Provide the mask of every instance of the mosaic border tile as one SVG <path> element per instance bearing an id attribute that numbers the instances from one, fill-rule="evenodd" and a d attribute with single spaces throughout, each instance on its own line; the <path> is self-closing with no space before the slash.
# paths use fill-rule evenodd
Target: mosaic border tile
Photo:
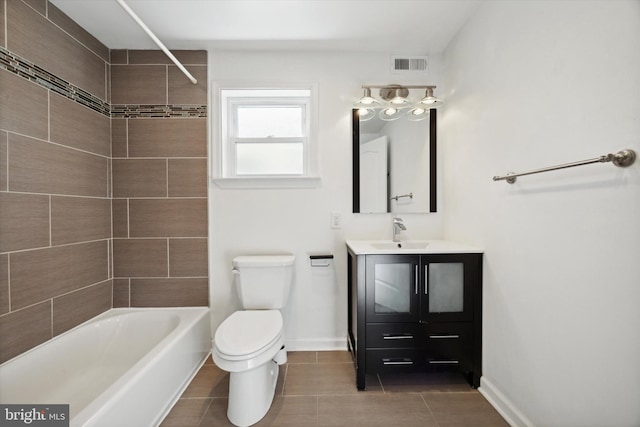
<path id="1" fill-rule="evenodd" d="M 45 88 L 53 91 L 69 99 L 79 103 L 105 116 L 110 117 L 110 105 L 101 99 L 60 78 L 38 66 L 12 53 L 4 48 L 0 47 L 0 69 L 4 69 L 39 85 Z"/>
<path id="2" fill-rule="evenodd" d="M 207 105 L 169 105 L 115 104 L 111 105 L 99 98 L 81 89 L 28 61 L 0 46 L 0 69 L 6 70 L 55 92 L 110 118 L 207 118 Z"/>
<path id="3" fill-rule="evenodd" d="M 111 117 L 114 118 L 207 118 L 207 105 L 150 105 L 118 104 L 111 104 Z"/>

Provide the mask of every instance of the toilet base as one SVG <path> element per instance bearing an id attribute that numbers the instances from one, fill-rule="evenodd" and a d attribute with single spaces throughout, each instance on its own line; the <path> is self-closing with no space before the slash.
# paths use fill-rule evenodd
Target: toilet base
<path id="1" fill-rule="evenodd" d="M 269 361 L 251 370 L 240 372 L 231 372 L 229 382 L 229 395 L 227 415 L 230 422 L 239 427 L 245 427 L 253 425 L 262 419 L 271 407 L 275 393 L 279 370 L 278 364 L 272 360 Z"/>

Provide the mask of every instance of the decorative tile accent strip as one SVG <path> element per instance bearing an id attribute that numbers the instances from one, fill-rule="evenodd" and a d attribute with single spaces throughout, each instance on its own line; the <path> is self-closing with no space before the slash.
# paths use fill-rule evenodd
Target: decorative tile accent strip
<path id="1" fill-rule="evenodd" d="M 207 105 L 135 105 L 131 104 L 125 105 L 110 105 L 99 98 L 50 73 L 49 72 L 1 47 L 0 48 L 0 69 L 6 70 L 66 97 L 108 117 L 115 118 L 207 118 Z"/>
<path id="2" fill-rule="evenodd" d="M 17 75 L 33 82 L 45 88 L 53 91 L 69 99 L 79 103 L 105 116 L 110 117 L 110 105 L 101 99 L 54 75 L 32 63 L 12 53 L 4 48 L 0 47 L 0 69 L 4 69 Z"/>
<path id="3" fill-rule="evenodd" d="M 207 105 L 155 105 L 113 104 L 111 107 L 111 117 L 114 118 L 207 118 Z"/>

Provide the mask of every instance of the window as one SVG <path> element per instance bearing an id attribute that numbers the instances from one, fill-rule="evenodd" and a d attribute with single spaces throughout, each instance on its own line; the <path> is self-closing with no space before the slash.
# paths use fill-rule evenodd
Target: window
<path id="1" fill-rule="evenodd" d="M 235 182 L 234 186 L 247 184 L 272 187 L 269 183 L 288 184 L 298 181 L 298 185 L 309 186 L 303 181 L 313 176 L 315 170 L 312 137 L 312 89 L 239 89 L 220 89 L 221 174 L 223 179 L 215 181 Z"/>

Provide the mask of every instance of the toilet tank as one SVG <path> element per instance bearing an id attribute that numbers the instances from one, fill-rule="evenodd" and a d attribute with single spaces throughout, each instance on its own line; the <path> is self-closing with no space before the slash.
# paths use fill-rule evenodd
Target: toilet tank
<path id="1" fill-rule="evenodd" d="M 235 284 L 243 309 L 280 309 L 286 306 L 293 277 L 293 270 L 295 257 L 291 255 L 254 255 L 252 256 L 240 256 L 233 259 L 233 269 Z"/>

